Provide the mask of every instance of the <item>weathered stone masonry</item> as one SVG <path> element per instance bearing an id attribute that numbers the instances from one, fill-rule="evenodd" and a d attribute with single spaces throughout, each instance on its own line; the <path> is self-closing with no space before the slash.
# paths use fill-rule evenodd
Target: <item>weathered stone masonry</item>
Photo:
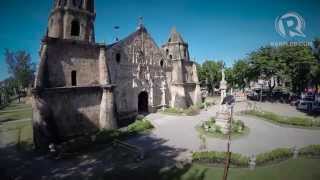
<path id="1" fill-rule="evenodd" d="M 144 26 L 140 24 L 137 30 L 127 37 L 113 44 L 107 45 L 95 43 L 94 28 L 95 13 L 93 0 L 55 0 L 54 7 L 49 17 L 48 31 L 41 44 L 40 55 L 40 61 L 33 90 L 34 94 L 33 116 L 35 140 L 36 147 L 47 149 L 49 143 L 59 143 L 75 137 L 93 133 L 100 129 L 113 129 L 125 124 L 125 120 L 134 118 L 138 113 L 153 112 L 162 107 L 170 107 L 185 108 L 200 101 L 200 90 L 195 62 L 190 61 L 188 45 L 177 31 L 173 29 L 166 44 L 159 48 L 154 41 Z"/>

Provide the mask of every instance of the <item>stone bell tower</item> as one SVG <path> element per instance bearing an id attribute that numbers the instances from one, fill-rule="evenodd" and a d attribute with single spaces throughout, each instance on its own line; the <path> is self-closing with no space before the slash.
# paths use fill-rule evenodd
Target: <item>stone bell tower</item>
<path id="1" fill-rule="evenodd" d="M 33 129 L 35 146 L 40 149 L 47 150 L 50 143 L 59 144 L 79 136 L 94 134 L 99 130 L 117 128 L 117 124 L 114 112 L 113 87 L 110 78 L 109 73 L 107 53 L 107 47 L 105 44 L 95 43 L 94 34 L 94 22 L 95 18 L 94 5 L 94 0 L 55 0 L 53 8 L 49 16 L 49 21 L 47 33 L 41 41 L 40 56 L 40 60 L 35 78 L 33 93 Z"/>
<path id="2" fill-rule="evenodd" d="M 166 57 L 172 64 L 172 71 L 171 88 L 172 96 L 171 101 L 171 105 L 172 107 L 181 108 L 185 108 L 190 105 L 186 100 L 185 84 L 186 80 L 185 76 L 186 72 L 185 67 L 185 63 L 190 61 L 188 49 L 188 44 L 183 40 L 181 36 L 176 30 L 176 28 L 172 28 L 169 38 L 167 42 L 163 47 L 164 52 Z"/>
<path id="3" fill-rule="evenodd" d="M 69 39 L 86 41 L 91 42 L 95 42 L 94 27 L 95 16 L 94 5 L 94 0 L 54 0 L 54 6 L 51 12 L 49 17 L 48 32 L 48 37 L 54 38 Z"/>

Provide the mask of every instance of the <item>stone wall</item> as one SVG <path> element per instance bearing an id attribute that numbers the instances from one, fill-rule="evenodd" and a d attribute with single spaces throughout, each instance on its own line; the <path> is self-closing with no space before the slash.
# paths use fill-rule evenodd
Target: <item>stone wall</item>
<path id="1" fill-rule="evenodd" d="M 109 46 L 107 50 L 108 64 L 110 72 L 111 82 L 112 83 L 117 85 L 115 89 L 115 103 L 117 112 L 119 119 L 127 118 L 129 116 L 136 116 L 138 109 L 138 95 L 144 91 L 148 93 L 149 112 L 153 112 L 156 108 L 160 108 L 162 100 L 162 82 L 165 81 L 166 91 L 166 98 L 169 94 L 168 86 L 165 78 L 165 74 L 168 70 L 169 65 L 167 61 L 163 56 L 161 51 L 144 28 L 141 28 L 123 40 Z"/>
<path id="2" fill-rule="evenodd" d="M 41 98 L 45 101 L 48 107 L 49 111 L 48 118 L 52 120 L 55 125 L 57 130 L 56 132 L 60 140 L 65 140 L 71 137 L 84 134 L 91 133 L 98 130 L 99 126 L 100 105 L 101 101 L 102 93 L 102 89 L 99 87 L 94 88 L 90 87 L 91 88 L 66 88 L 52 89 L 48 90 L 43 93 Z"/>
<path id="3" fill-rule="evenodd" d="M 48 81 L 46 87 L 65 87 L 71 86 L 71 75 L 72 71 L 76 71 L 77 81 L 77 86 L 90 85 L 95 85 L 99 84 L 99 65 L 98 61 L 99 55 L 99 48 L 91 44 L 85 43 L 74 43 L 68 40 L 57 40 L 51 39 L 47 41 L 48 45 L 47 56 L 47 72 L 43 73 L 47 76 Z"/>

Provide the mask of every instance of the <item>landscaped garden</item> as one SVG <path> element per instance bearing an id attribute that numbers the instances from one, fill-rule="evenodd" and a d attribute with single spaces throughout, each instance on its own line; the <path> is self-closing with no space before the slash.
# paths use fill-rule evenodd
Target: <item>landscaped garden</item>
<path id="1" fill-rule="evenodd" d="M 258 167 L 254 170 L 250 170 L 249 168 L 239 168 L 231 167 L 228 176 L 228 180 L 297 180 L 316 180 L 320 179 L 320 159 L 298 158 L 300 159 L 292 159 L 276 164 Z M 121 168 L 106 174 L 102 178 L 106 180 L 109 179 L 141 179 L 164 180 L 217 180 L 222 179 L 224 170 L 223 167 L 219 167 L 195 163 L 181 168 L 173 168 L 168 170 L 164 169 L 159 171 L 159 169 L 151 166 L 147 168 L 143 168 L 127 169 Z"/>
<path id="2" fill-rule="evenodd" d="M 227 138 L 228 136 L 228 135 L 223 133 L 220 126 L 216 124 L 216 122 L 215 118 L 211 117 L 209 120 L 205 121 L 200 125 L 196 126 L 196 130 L 201 134 L 203 134 L 209 137 L 218 138 Z M 233 120 L 231 126 L 231 138 L 236 138 L 240 137 L 249 133 L 249 128 L 246 126 L 245 125 L 243 121 L 239 120 Z"/>
<path id="3" fill-rule="evenodd" d="M 201 103 L 191 106 L 188 108 L 187 109 L 177 108 L 169 107 L 171 108 L 166 108 L 163 110 L 161 110 L 159 111 L 165 114 L 172 115 L 181 115 L 192 116 L 196 115 L 200 113 L 200 110 L 205 109 L 215 104 L 212 102 L 204 102 L 206 103 Z"/>

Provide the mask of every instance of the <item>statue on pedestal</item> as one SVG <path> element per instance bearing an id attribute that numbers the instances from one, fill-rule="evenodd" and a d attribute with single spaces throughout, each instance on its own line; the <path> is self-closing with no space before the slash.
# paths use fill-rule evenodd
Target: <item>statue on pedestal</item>
<path id="1" fill-rule="evenodd" d="M 222 79 L 220 82 L 220 91 L 221 95 L 220 106 L 219 110 L 217 113 L 216 120 L 216 124 L 221 127 L 221 129 L 222 133 L 227 134 L 229 130 L 229 120 L 231 116 L 231 110 L 228 105 L 229 100 L 226 100 L 231 98 L 227 97 L 226 98 L 227 83 L 225 79 L 225 73 L 223 68 L 222 70 Z"/>

